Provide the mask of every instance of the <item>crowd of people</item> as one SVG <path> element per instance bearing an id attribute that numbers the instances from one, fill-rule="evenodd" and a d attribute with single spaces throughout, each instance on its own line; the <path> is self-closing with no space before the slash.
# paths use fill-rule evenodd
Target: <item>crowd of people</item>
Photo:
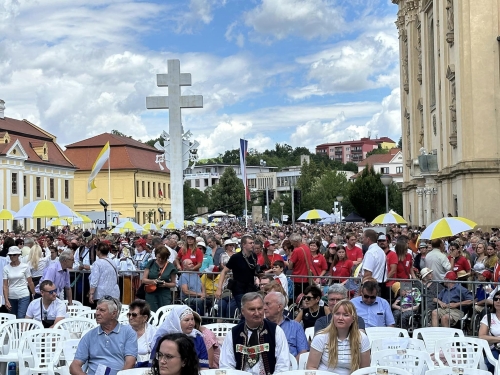
<path id="1" fill-rule="evenodd" d="M 3 274 L 3 309 L 21 318 L 41 319 L 48 328 L 64 318 L 60 301 L 66 299 L 71 306 L 74 298 L 95 309 L 100 327 L 82 342 L 71 372 L 76 375 L 102 345 L 110 352 L 119 347 L 123 355 L 119 365 L 112 361 L 107 366 L 114 370 L 140 365 L 153 366 L 153 371 L 165 375 L 164 364 L 179 363 L 178 373 L 183 373 L 193 354 L 184 351 L 189 348 L 196 356 L 196 365 L 207 368 L 235 368 L 257 374 L 283 372 L 289 368 L 289 353 L 298 359 L 302 353 L 309 352 L 307 368 L 332 371 L 339 374 L 346 374 L 370 364 L 370 344 L 363 329 L 370 327 L 399 327 L 410 329 L 425 324 L 429 326 L 460 327 L 467 314 L 480 316 L 479 336 L 491 344 L 493 355 L 499 357 L 496 344 L 500 342 L 498 306 L 500 299 L 500 288 L 496 287 L 500 277 L 500 231 L 489 233 L 478 230 L 443 239 L 419 240 L 420 233 L 426 228 L 412 228 L 393 225 L 375 229 L 359 224 L 318 226 L 301 224 L 296 227 L 256 227 L 250 231 L 233 221 L 208 229 L 197 227 L 190 230 L 161 233 L 112 235 L 106 232 L 70 231 L 14 234 L 3 233 L 0 264 Z M 203 324 L 211 321 L 230 321 L 237 324 L 221 344 Z M 159 328 L 147 323 L 151 314 L 163 306 L 177 304 Z M 122 301 L 130 305 L 129 324 L 123 330 L 117 321 Z M 309 340 L 304 332 L 314 328 L 315 337 Z M 131 333 L 138 348 L 133 349 L 129 342 Z M 109 347 L 112 333 L 117 333 L 117 340 Z"/>

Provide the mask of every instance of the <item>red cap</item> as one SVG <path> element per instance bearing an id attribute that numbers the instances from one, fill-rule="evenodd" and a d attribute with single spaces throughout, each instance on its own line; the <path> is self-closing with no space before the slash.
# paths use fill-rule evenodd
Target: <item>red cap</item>
<path id="1" fill-rule="evenodd" d="M 455 272 L 451 271 L 449 271 L 445 274 L 444 279 L 455 281 L 453 280 L 457 280 L 457 276 Z"/>
<path id="2" fill-rule="evenodd" d="M 488 280 L 491 280 L 492 276 L 492 273 L 488 270 L 484 270 L 479 273 Z"/>
<path id="3" fill-rule="evenodd" d="M 331 245 L 330 243 L 328 247 L 330 248 L 337 247 L 337 244 L 335 243 L 331 243 Z"/>

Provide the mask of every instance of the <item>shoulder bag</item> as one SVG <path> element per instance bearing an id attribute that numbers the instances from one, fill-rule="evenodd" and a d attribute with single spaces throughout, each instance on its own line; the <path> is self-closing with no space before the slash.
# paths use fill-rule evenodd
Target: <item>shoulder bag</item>
<path id="1" fill-rule="evenodd" d="M 157 290 L 157 285 L 155 284 L 149 284 L 145 285 L 145 291 L 148 293 L 152 293 Z M 168 260 L 161 270 L 157 278 L 158 281 L 161 277 L 168 263 Z"/>

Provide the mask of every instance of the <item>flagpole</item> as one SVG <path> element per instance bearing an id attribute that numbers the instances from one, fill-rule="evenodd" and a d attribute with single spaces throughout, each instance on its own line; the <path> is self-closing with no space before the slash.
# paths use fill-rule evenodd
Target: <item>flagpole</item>
<path id="1" fill-rule="evenodd" d="M 111 184 L 110 171 L 111 153 L 108 159 L 108 199 L 110 210 L 111 208 Z"/>

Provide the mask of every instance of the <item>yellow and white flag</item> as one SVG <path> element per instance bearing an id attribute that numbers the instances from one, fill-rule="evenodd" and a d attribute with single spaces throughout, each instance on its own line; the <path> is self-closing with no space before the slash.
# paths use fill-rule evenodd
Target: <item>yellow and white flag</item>
<path id="1" fill-rule="evenodd" d="M 97 175 L 107 160 L 109 159 L 110 155 L 110 148 L 109 141 L 108 141 L 99 154 L 92 168 L 88 181 L 88 192 L 96 188 L 95 181 L 95 179 Z"/>

